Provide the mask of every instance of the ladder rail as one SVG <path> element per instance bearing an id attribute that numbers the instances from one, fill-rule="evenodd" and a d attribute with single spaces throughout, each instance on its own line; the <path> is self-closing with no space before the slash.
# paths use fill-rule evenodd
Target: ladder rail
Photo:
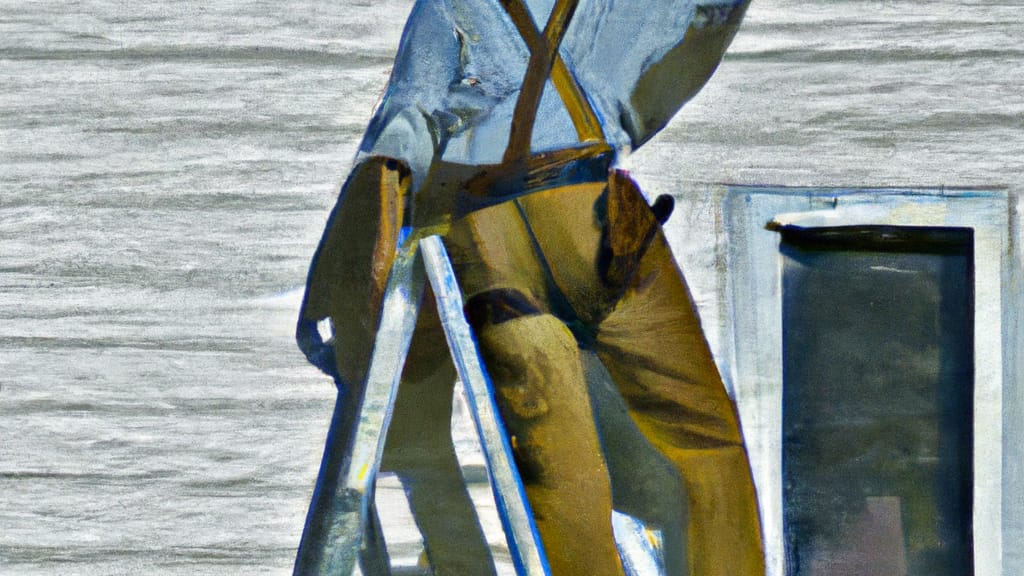
<path id="1" fill-rule="evenodd" d="M 498 412 L 493 386 L 481 361 L 477 344 L 463 312 L 463 299 L 448 256 L 440 237 L 435 235 L 421 240 L 421 247 L 428 278 L 434 291 L 439 314 L 458 374 L 463 383 L 486 461 L 493 494 L 517 574 L 521 576 L 550 576 L 550 571 L 522 483 L 514 462 L 508 436 Z"/>
<path id="2" fill-rule="evenodd" d="M 364 533 L 371 520 L 375 482 L 402 372 L 425 287 L 423 267 L 419 265 L 418 249 L 415 242 L 410 242 L 397 253 L 385 290 L 381 317 L 361 398 L 353 399 L 343 392 L 339 393 L 327 438 L 316 487 L 300 544 L 294 571 L 294 576 L 347 576 L 352 574 L 363 544 Z M 354 401 L 358 402 L 354 424 L 351 413 Z"/>

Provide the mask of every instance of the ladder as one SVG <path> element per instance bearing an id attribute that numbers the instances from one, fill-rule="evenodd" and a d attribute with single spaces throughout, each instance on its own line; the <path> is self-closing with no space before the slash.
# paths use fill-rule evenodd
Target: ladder
<path id="1" fill-rule="evenodd" d="M 329 505 L 326 522 L 305 528 L 294 575 L 351 576 L 366 540 L 382 538 L 372 508 L 375 482 L 402 373 L 425 288 L 425 282 L 429 280 L 454 364 L 464 387 L 485 460 L 495 502 L 517 576 L 552 576 L 499 413 L 492 385 L 481 360 L 476 341 L 463 312 L 462 297 L 449 258 L 439 235 L 406 241 L 398 251 L 385 289 L 383 308 L 358 413 L 358 421 L 350 440 L 345 442 L 345 432 L 337 430 L 345 404 L 356 400 L 340 395 L 336 404 L 317 484 L 316 505 Z M 613 520 L 617 542 L 627 575 L 646 576 L 659 573 L 656 547 L 641 523 L 625 515 L 615 513 Z"/>
<path id="2" fill-rule="evenodd" d="M 317 488 L 331 504 L 330 520 L 313 531 L 308 526 L 300 546 L 300 556 L 314 561 L 296 565 L 296 574 L 348 576 L 353 572 L 370 518 L 374 484 L 383 453 L 385 439 L 403 368 L 428 278 L 436 298 L 438 311 L 458 374 L 463 383 L 487 466 L 494 498 L 517 573 L 523 576 L 550 576 L 540 541 L 513 458 L 507 435 L 499 417 L 492 386 L 481 361 L 474 337 L 462 311 L 463 301 L 446 251 L 438 235 L 408 242 L 399 249 L 385 289 L 380 324 L 376 335 L 357 423 L 350 442 L 332 442 L 333 434 L 329 433 Z M 339 396 L 332 421 L 332 433 L 344 404 L 355 400 Z M 318 550 L 302 550 L 312 545 Z"/>

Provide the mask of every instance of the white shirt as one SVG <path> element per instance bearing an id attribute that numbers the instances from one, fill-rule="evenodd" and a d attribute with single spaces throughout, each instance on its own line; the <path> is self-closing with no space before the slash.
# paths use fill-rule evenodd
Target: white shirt
<path id="1" fill-rule="evenodd" d="M 359 156 L 379 155 L 402 159 L 412 168 L 414 188 L 420 186 L 434 157 L 455 163 L 480 164 L 500 162 L 508 142 L 510 124 L 529 56 L 525 41 L 498 0 L 417 0 L 407 23 L 387 89 L 374 114 L 360 147 Z M 681 44 L 689 29 L 738 24 L 749 0 L 580 0 L 560 47 L 560 54 L 585 94 L 604 131 L 604 138 L 620 155 L 642 144 L 662 127 L 684 102 L 644 111 L 644 102 L 634 97 L 641 76 Z M 579 146 L 576 130 L 559 95 L 549 79 L 542 95 L 531 140 L 532 153 Z M 524 0 L 538 29 L 543 29 L 555 0 Z"/>

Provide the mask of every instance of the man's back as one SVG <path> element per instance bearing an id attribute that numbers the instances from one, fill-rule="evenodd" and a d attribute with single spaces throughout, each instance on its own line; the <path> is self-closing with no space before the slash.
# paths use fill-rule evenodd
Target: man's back
<path id="1" fill-rule="evenodd" d="M 533 126 L 530 151 L 541 152 L 576 147 L 587 137 L 604 140 L 619 152 L 633 150 L 655 134 L 711 75 L 746 10 L 747 0 L 711 3 L 694 0 L 650 1 L 580 0 L 561 42 L 551 81 L 545 84 Z M 363 140 L 359 153 L 399 158 L 411 165 L 415 187 L 422 183 L 433 159 L 464 164 L 498 164 L 507 147 L 512 119 L 530 56 L 527 36 L 540 35 L 552 9 L 552 0 L 501 2 L 494 0 L 419 0 L 410 15 L 388 87 Z M 567 84 L 576 84 L 583 100 L 580 107 L 589 109 L 596 119 L 598 134 L 589 136 L 581 132 Z M 515 21 L 516 8 L 526 12 L 534 29 L 523 32 L 524 23 Z M 560 83 L 559 64 L 570 79 Z"/>

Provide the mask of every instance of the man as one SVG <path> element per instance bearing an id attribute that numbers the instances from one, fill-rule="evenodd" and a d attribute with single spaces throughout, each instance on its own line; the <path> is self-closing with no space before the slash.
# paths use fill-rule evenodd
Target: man
<path id="1" fill-rule="evenodd" d="M 684 281 L 666 243 L 657 218 L 628 174 L 613 169 L 617 159 L 649 140 L 710 77 L 740 23 L 748 0 L 700 3 L 694 0 L 419 0 L 412 10 L 385 96 L 376 111 L 312 266 L 297 336 L 308 357 L 346 387 L 358 387 L 365 376 L 383 288 L 403 224 L 417 236 L 443 234 L 512 444 L 516 461 L 554 575 L 622 575 L 611 529 L 612 489 L 587 393 L 581 350 L 592 351 L 607 368 L 640 431 L 677 469 L 689 501 L 676 514 L 678 539 L 666 542 L 666 563 L 669 574 L 742 576 L 764 574 L 756 499 L 734 405 L 725 393 Z M 383 465 L 407 479 L 412 507 L 436 573 L 460 574 L 493 573 L 465 492 L 459 481 L 448 429 L 453 372 L 442 351 L 443 338 L 429 309 L 420 322 L 405 370 Z M 336 328 L 333 342 L 323 346 L 312 327 L 329 317 Z"/>

